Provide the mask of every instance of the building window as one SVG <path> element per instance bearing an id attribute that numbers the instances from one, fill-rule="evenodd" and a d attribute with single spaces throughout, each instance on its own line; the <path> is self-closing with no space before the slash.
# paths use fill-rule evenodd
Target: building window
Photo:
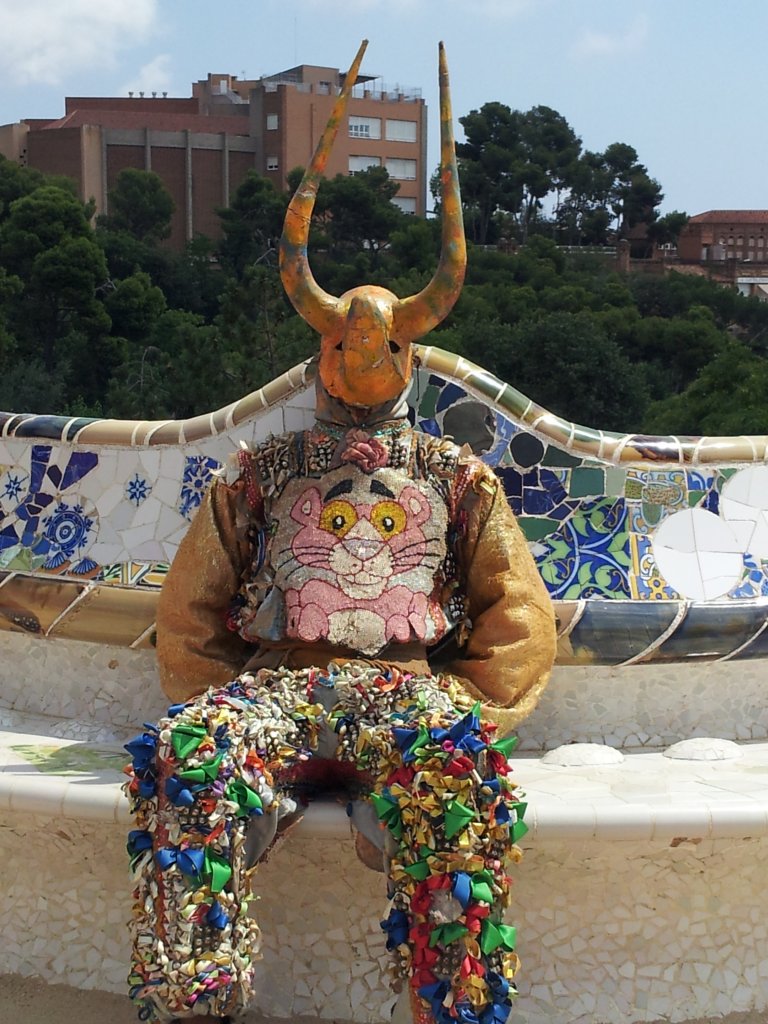
<path id="1" fill-rule="evenodd" d="M 758 248 L 762 248 L 764 245 L 764 239 L 763 237 L 759 237 L 757 241 Z"/>
<path id="2" fill-rule="evenodd" d="M 412 142 L 417 142 L 417 122 L 408 120 L 390 119 L 386 119 L 386 138 L 389 141 Z"/>
<path id="3" fill-rule="evenodd" d="M 408 197 L 394 196 L 391 202 L 405 213 L 410 214 L 416 214 L 416 201 L 415 197 Z"/>
<path id="4" fill-rule="evenodd" d="M 279 126 L 279 114 L 267 114 L 266 121 L 266 130 L 277 130 Z"/>
<path id="5" fill-rule="evenodd" d="M 415 159 L 388 158 L 385 165 L 389 175 L 393 178 L 403 180 L 415 180 L 417 163 Z"/>
<path id="6" fill-rule="evenodd" d="M 381 158 L 377 156 L 359 156 L 352 155 L 349 157 L 348 170 L 350 175 L 354 175 L 366 170 L 371 167 L 377 167 L 381 165 Z"/>
<path id="7" fill-rule="evenodd" d="M 367 117 L 350 115 L 349 120 L 349 136 L 354 138 L 377 139 L 381 139 L 381 118 Z"/>
<path id="8" fill-rule="evenodd" d="M 268 156 L 266 159 L 266 171 L 277 171 L 279 168 L 279 161 L 277 156 Z"/>

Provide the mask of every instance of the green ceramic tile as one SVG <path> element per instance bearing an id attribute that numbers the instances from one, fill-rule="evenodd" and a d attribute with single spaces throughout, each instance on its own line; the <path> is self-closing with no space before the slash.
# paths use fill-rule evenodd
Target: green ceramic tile
<path id="1" fill-rule="evenodd" d="M 573 455 L 568 452 L 550 444 L 546 448 L 543 456 L 540 461 L 540 465 L 550 467 L 576 467 L 582 465 L 582 459 Z"/>
<path id="2" fill-rule="evenodd" d="M 560 524 L 556 521 L 541 517 L 532 517 L 527 516 L 518 518 L 518 523 L 527 540 L 532 541 L 537 541 L 555 532 Z"/>
<path id="3" fill-rule="evenodd" d="M 606 476 L 606 485 L 605 495 L 612 497 L 619 497 L 624 495 L 625 484 L 627 477 L 626 470 L 616 467 L 609 467 L 605 470 Z"/>
<path id="4" fill-rule="evenodd" d="M 569 491 L 569 496 L 573 498 L 602 496 L 606 494 L 605 485 L 605 475 L 603 469 L 580 467 L 572 469 Z"/>
<path id="5" fill-rule="evenodd" d="M 624 496 L 628 499 L 639 499 L 642 497 L 643 487 L 643 482 L 637 479 L 630 478 L 625 481 Z"/>
<path id="6" fill-rule="evenodd" d="M 645 521 L 651 526 L 655 526 L 660 522 L 664 506 L 644 501 L 642 504 L 642 510 Z"/>
<path id="7" fill-rule="evenodd" d="M 706 493 L 705 491 L 697 490 L 693 490 L 688 492 L 688 498 L 689 506 L 693 507 L 700 503 L 704 497 Z"/>
<path id="8" fill-rule="evenodd" d="M 424 419 L 431 418 L 435 415 L 436 404 L 441 390 L 433 385 L 429 385 L 426 389 L 419 404 L 419 416 Z"/>

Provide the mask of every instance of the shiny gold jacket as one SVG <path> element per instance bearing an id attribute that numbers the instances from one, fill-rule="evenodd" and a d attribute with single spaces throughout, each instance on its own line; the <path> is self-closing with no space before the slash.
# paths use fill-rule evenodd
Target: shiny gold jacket
<path id="1" fill-rule="evenodd" d="M 490 707 L 488 713 L 505 731 L 514 727 L 533 710 L 548 680 L 555 653 L 554 616 L 550 600 L 496 475 L 471 453 L 414 431 L 402 421 L 397 426 L 397 444 L 409 443 L 412 456 L 399 466 L 411 491 L 431 478 L 437 489 L 433 519 L 440 523 L 440 501 L 445 500 L 455 580 L 443 580 L 446 602 L 452 588 L 459 588 L 463 603 L 459 622 L 450 623 L 448 644 L 421 628 L 413 635 L 388 640 L 379 651 L 355 642 L 354 634 L 322 636 L 311 641 L 281 620 L 269 628 L 244 627 L 243 605 L 258 603 L 276 586 L 274 565 L 286 560 L 271 550 L 285 522 L 301 518 L 301 501 L 280 506 L 283 494 L 304 486 L 341 494 L 336 502 L 326 502 L 325 513 L 347 508 L 351 497 L 335 479 L 365 484 L 381 477 L 377 490 L 389 493 L 384 483 L 394 487 L 391 467 L 379 473 L 356 456 L 373 450 L 364 431 L 320 425 L 299 435 L 284 435 L 239 456 L 226 474 L 214 481 L 179 549 L 162 590 L 157 616 L 157 648 L 162 688 L 173 701 L 189 700 L 211 686 L 225 683 L 246 668 L 324 666 L 331 660 L 363 660 L 415 672 L 442 671 L 457 676 L 468 694 Z M 384 463 L 393 462 L 392 437 L 384 425 L 375 435 L 385 446 Z M 362 513 L 377 523 L 375 509 L 397 510 L 385 495 L 378 507 L 365 506 Z M 302 574 L 308 587 L 328 572 L 308 566 Z M 338 521 L 326 513 L 325 530 L 330 531 Z M 254 558 L 255 543 L 268 549 Z M 438 634 L 447 625 L 436 616 Z M 314 446 L 318 433 L 326 448 Z M 422 498 L 411 496 L 416 511 Z M 282 547 L 290 554 L 291 536 Z"/>

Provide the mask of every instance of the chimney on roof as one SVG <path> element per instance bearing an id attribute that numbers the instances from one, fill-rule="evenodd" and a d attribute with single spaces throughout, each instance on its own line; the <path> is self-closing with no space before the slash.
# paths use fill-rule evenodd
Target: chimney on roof
<path id="1" fill-rule="evenodd" d="M 167 91 L 163 91 L 162 94 L 163 98 L 166 98 L 168 94 Z"/>
<path id="2" fill-rule="evenodd" d="M 140 91 L 139 94 L 140 98 L 144 98 L 145 94 L 144 91 Z"/>
<path id="3" fill-rule="evenodd" d="M 132 90 L 131 89 L 128 93 L 129 98 L 133 98 L 134 94 L 134 91 Z"/>
<path id="4" fill-rule="evenodd" d="M 156 91 L 152 91 L 152 97 L 155 98 L 157 97 L 157 93 Z"/>

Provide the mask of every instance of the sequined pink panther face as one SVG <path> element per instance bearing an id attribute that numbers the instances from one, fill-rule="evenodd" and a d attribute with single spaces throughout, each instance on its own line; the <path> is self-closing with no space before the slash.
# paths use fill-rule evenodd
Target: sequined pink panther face
<path id="1" fill-rule="evenodd" d="M 430 518 L 430 507 L 426 497 L 411 485 L 406 485 L 397 496 L 386 484 L 375 478 L 365 477 L 368 493 L 363 501 L 350 476 L 331 487 L 323 498 L 318 487 L 311 487 L 302 494 L 291 509 L 291 518 L 302 526 L 293 539 L 291 550 L 300 565 L 331 571 L 344 595 L 354 598 L 370 599 L 379 597 L 393 578 L 416 568 L 424 561 L 429 545 L 422 527 Z"/>

